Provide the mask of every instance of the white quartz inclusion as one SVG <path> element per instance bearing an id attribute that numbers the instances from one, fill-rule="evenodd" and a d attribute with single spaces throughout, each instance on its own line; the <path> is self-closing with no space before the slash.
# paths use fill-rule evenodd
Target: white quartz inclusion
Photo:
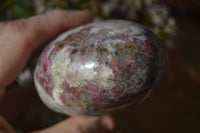
<path id="1" fill-rule="evenodd" d="M 69 58 L 69 54 L 71 54 L 66 50 L 71 47 L 69 46 L 65 46 L 64 48 L 57 53 L 52 61 L 52 68 L 51 72 L 52 76 L 52 80 L 54 84 L 55 88 L 53 89 L 56 90 L 52 92 L 53 94 L 54 99 L 60 103 L 61 104 L 60 100 L 59 98 L 63 91 L 61 87 L 62 82 L 65 80 L 69 83 L 70 87 L 76 87 L 87 86 L 87 81 L 92 82 L 94 82 L 102 86 L 106 89 L 108 90 L 115 86 L 114 81 L 114 74 L 111 68 L 108 67 L 95 61 L 95 56 L 93 61 L 91 59 L 87 61 L 83 64 L 82 63 L 78 54 L 75 61 L 74 61 Z"/>

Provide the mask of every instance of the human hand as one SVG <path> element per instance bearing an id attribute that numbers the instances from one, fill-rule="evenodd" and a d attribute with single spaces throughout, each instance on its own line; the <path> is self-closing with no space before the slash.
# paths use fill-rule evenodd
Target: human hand
<path id="1" fill-rule="evenodd" d="M 49 13 L 15 21 L 6 23 L 0 23 L 0 97 L 4 94 L 6 87 L 14 81 L 19 73 L 21 72 L 33 52 L 53 37 L 57 35 L 63 31 L 70 29 L 79 25 L 88 23 L 88 22 L 92 21 L 93 17 L 89 11 L 69 11 L 57 10 Z M 33 132 L 36 133 L 88 133 L 97 133 L 110 132 L 114 127 L 114 122 L 110 116 L 95 117 L 81 116 L 74 116 L 55 125 L 46 129 L 39 131 Z M 0 118 L 0 132 L 14 133 L 14 130 L 8 123 L 1 115 Z M 11 111 L 15 111 L 15 109 L 11 109 Z"/>

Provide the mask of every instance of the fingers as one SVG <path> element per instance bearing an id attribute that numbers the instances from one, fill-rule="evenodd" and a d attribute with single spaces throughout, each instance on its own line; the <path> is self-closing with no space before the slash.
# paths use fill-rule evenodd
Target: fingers
<path id="1" fill-rule="evenodd" d="M 42 15 L 35 16 L 27 19 L 18 20 L 13 22 L 10 22 L 4 26 L 0 32 L 0 88 L 3 93 L 2 87 L 3 89 L 12 82 L 23 68 L 30 56 L 32 51 L 36 49 L 56 35 L 61 32 L 68 29 L 72 28 L 76 26 L 90 22 L 93 18 L 92 14 L 88 11 L 69 11 L 58 10 Z"/>
<path id="2" fill-rule="evenodd" d="M 8 22 L 1 22 L 0 25 L 0 32 L 2 29 Z"/>
<path id="3" fill-rule="evenodd" d="M 111 116 L 95 117 L 80 116 L 77 116 L 73 117 L 61 122 L 54 126 L 40 131 L 34 132 L 32 133 L 65 133 L 63 132 L 68 133 L 110 133 L 113 131 L 114 127 L 114 121 L 112 117 Z"/>
<path id="4" fill-rule="evenodd" d="M 65 30 L 73 28 L 79 25 L 85 24 L 92 21 L 93 18 L 91 13 L 88 11 L 87 10 L 83 11 L 70 11 L 56 10 L 56 11 L 42 15 L 35 16 L 25 20 L 26 21 L 22 20 L 21 21 L 19 25 L 20 29 L 16 31 L 18 31 L 21 29 L 25 29 L 23 35 L 21 39 L 25 41 L 23 42 L 28 42 L 28 47 L 32 49 L 29 50 L 35 49 L 43 43 L 48 40 L 52 37 Z M 31 39 L 35 41 L 32 43 Z"/>

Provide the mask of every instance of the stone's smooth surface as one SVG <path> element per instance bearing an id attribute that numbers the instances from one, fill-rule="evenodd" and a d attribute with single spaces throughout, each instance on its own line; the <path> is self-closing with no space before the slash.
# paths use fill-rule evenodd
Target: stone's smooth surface
<path id="1" fill-rule="evenodd" d="M 62 34 L 45 48 L 41 55 L 35 71 L 35 83 L 40 96 L 44 103 L 50 108 L 58 112 L 65 113 L 71 115 L 77 114 L 90 115 L 100 115 L 126 106 L 132 103 L 137 102 L 142 99 L 158 84 L 165 74 L 167 69 L 167 54 L 165 49 L 158 38 L 150 31 L 144 27 L 138 24 L 132 22 L 119 20 L 111 20 L 88 24 L 66 32 Z"/>

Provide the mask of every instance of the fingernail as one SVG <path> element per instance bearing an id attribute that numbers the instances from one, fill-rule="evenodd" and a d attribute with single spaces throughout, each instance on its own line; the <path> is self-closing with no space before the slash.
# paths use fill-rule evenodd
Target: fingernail
<path id="1" fill-rule="evenodd" d="M 108 130 L 113 130 L 114 128 L 114 122 L 112 117 L 110 116 L 103 116 L 105 117 L 101 118 L 100 122 L 103 127 L 104 128 Z"/>

